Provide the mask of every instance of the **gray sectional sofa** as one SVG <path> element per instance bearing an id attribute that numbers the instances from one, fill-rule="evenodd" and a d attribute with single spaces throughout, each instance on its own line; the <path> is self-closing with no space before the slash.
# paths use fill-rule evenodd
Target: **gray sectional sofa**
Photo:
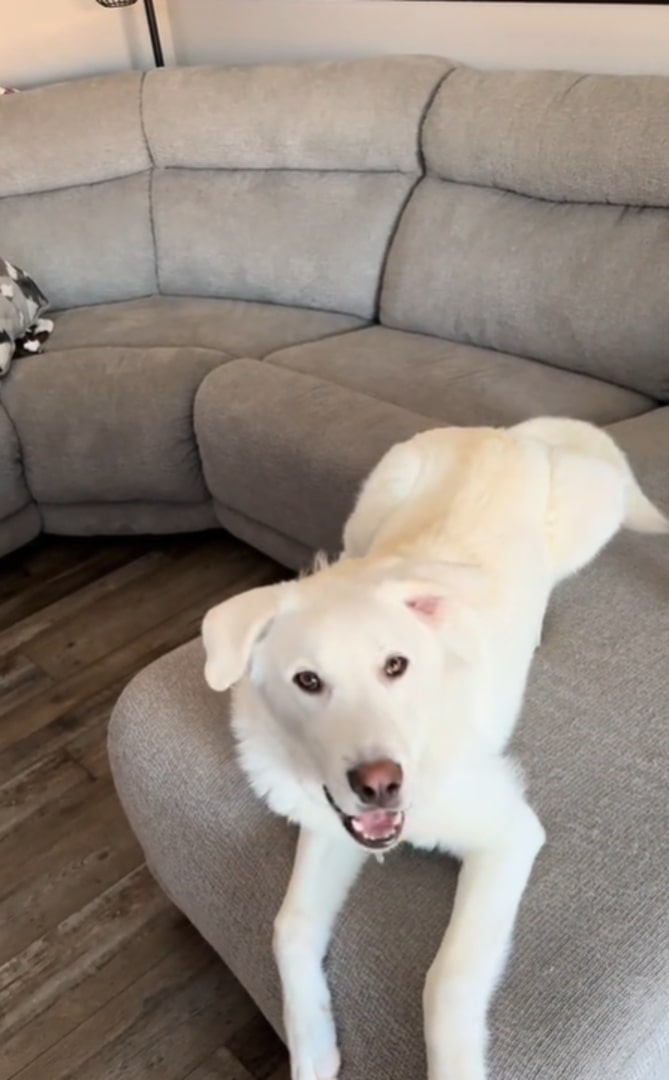
<path id="1" fill-rule="evenodd" d="M 318 547 L 334 549 L 359 480 L 391 443 L 438 424 L 506 424 L 540 413 L 567 414 L 606 425 L 629 453 L 648 494 L 669 511 L 669 79 L 475 71 L 432 57 L 398 57 L 349 63 L 223 70 L 171 70 L 93 79 L 14 96 L 1 104 L 0 253 L 31 273 L 56 307 L 55 330 L 45 354 L 18 360 L 0 387 L 0 549 L 8 552 L 43 530 L 75 534 L 202 529 L 220 525 L 295 569 Z M 665 540 L 622 537 L 586 573 L 557 592 L 536 659 L 517 745 L 548 838 L 522 908 L 513 962 L 492 1014 L 491 1080 L 666 1080 L 669 1076 L 669 547 Z M 113 715 L 109 743 L 119 792 L 151 866 L 168 893 L 226 960 L 279 1031 L 280 1004 L 270 948 L 271 925 L 289 870 L 294 834 L 256 803 L 237 767 L 223 703 L 203 685 L 200 645 L 196 641 L 147 669 L 125 692 Z M 347 907 L 329 959 L 345 1062 L 343 1080 L 419 1080 L 425 1075 L 420 1016 L 421 982 L 448 915 L 457 870 L 448 860 L 404 852 L 366 870 Z"/>

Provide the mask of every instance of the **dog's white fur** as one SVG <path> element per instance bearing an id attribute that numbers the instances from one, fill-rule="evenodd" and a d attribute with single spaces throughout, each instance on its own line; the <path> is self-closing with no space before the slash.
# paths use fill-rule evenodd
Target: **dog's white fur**
<path id="1" fill-rule="evenodd" d="M 368 853 L 348 833 L 323 793 L 325 786 L 346 815 L 360 811 L 345 774 L 356 762 L 381 758 L 399 762 L 403 770 L 404 838 L 416 847 L 444 849 L 463 860 L 451 921 L 425 983 L 424 1008 L 429 1080 L 484 1080 L 487 1006 L 503 968 L 519 903 L 545 832 L 524 797 L 520 774 L 503 752 L 520 712 L 528 671 L 552 587 L 590 561 L 623 525 L 641 532 L 667 531 L 667 521 L 642 493 L 622 452 L 606 434 L 583 422 L 541 417 L 507 430 L 450 428 L 429 431 L 391 449 L 367 479 L 345 531 L 343 557 L 300 580 L 250 591 L 213 608 L 203 621 L 207 682 L 218 691 L 235 684 L 233 719 L 242 764 L 257 792 L 278 812 L 301 826 L 293 877 L 275 924 L 274 950 L 283 986 L 285 1023 L 294 1080 L 330 1080 L 339 1074 L 339 1054 L 322 963 L 335 917 Z M 303 694 L 292 681 L 296 671 L 318 672 L 326 690 L 316 695 Z M 383 678 L 383 660 L 398 653 L 411 661 L 402 679 Z"/>

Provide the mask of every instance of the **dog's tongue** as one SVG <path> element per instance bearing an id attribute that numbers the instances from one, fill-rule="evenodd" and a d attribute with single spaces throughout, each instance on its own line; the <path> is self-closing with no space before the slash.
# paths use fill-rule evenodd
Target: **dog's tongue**
<path id="1" fill-rule="evenodd" d="M 395 829 L 399 813 L 382 810 L 365 811 L 354 817 L 354 827 L 368 838 L 381 839 L 391 834 Z"/>

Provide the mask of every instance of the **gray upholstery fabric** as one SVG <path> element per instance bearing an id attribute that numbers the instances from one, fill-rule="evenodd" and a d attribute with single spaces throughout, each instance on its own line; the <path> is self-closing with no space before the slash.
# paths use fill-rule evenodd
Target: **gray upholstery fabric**
<path id="1" fill-rule="evenodd" d="M 414 178 L 396 173 L 170 170 L 154 174 L 153 204 L 160 290 L 165 293 L 226 297 L 337 310 L 370 319 L 374 312 L 382 265 L 389 239 Z"/>
<path id="2" fill-rule="evenodd" d="M 649 496 L 667 511 L 667 502 L 669 495 L 669 407 L 655 410 L 641 419 L 630 419 L 610 425 L 608 430 L 630 456 Z"/>
<path id="3" fill-rule="evenodd" d="M 289 537 L 266 525 L 261 524 L 252 518 L 233 510 L 219 502 L 214 502 L 214 509 L 216 517 L 221 526 L 239 539 L 269 556 L 284 566 L 297 571 L 311 566 L 316 552 L 298 540 Z"/>
<path id="4" fill-rule="evenodd" d="M 555 204 L 497 190 L 461 185 L 429 178 L 419 185 L 402 217 L 387 264 L 381 301 L 381 321 L 389 326 L 432 334 L 533 358 L 615 382 L 663 400 L 669 400 L 669 303 L 669 211 L 595 205 Z"/>
<path id="5" fill-rule="evenodd" d="M 5 555 L 21 547 L 36 537 L 41 532 L 41 524 L 40 515 L 34 504 L 28 504 L 21 509 L 10 515 L 0 519 L 0 557 Z"/>
<path id="6" fill-rule="evenodd" d="M 566 415 L 604 425 L 655 407 L 651 399 L 602 381 L 524 359 L 422 335 L 411 334 L 378 326 L 273 353 L 268 362 L 321 378 L 446 423 L 507 425 L 540 414 Z"/>
<path id="7" fill-rule="evenodd" d="M 141 74 L 134 72 L 71 81 L 5 98 L 2 104 L 2 153 L 0 157 L 0 197 L 90 184 L 132 174 L 148 168 L 150 161 L 142 131 L 140 112 Z"/>
<path id="8" fill-rule="evenodd" d="M 210 348 L 230 355 L 260 357 L 273 350 L 343 332 L 364 325 L 360 319 L 335 313 L 283 306 L 212 298 L 162 296 L 158 295 L 130 301 L 69 309 L 54 314 L 55 326 L 48 348 L 59 350 L 103 345 L 149 347 L 158 346 Z"/>
<path id="9" fill-rule="evenodd" d="M 77 536 L 144 534 L 163 534 L 193 532 L 215 528 L 218 523 L 211 501 L 207 500 L 201 503 L 144 501 L 107 503 L 55 504 L 42 503 L 40 507 L 44 531 L 55 534 Z"/>
<path id="10" fill-rule="evenodd" d="M 666 778 L 669 767 L 669 731 L 666 721 L 666 658 L 669 647 L 669 550 L 666 539 L 627 535 L 613 543 L 594 566 L 556 592 L 533 669 L 516 751 L 529 776 L 531 798 L 548 830 L 548 844 L 541 854 L 522 905 L 510 969 L 492 1011 L 491 1076 L 498 1080 L 658 1080 L 669 1059 L 669 925 L 666 900 L 669 830 Z M 277 981 L 271 954 L 271 924 L 286 885 L 294 842 L 293 830 L 258 804 L 235 763 L 224 698 L 204 686 L 200 643 L 192 643 L 144 671 L 126 690 L 111 719 L 110 746 L 116 784 L 149 862 L 171 897 L 231 966 L 278 1030 L 282 1029 Z M 348 1080 L 412 1080 L 425 1075 L 420 1009 L 422 979 L 447 921 L 456 878 L 455 866 L 447 857 L 418 855 L 403 849 L 380 866 L 371 859 L 344 910 L 328 960 Z M 669 511 L 669 409 L 618 426 L 645 483 Z"/>
<path id="11" fill-rule="evenodd" d="M 485 186 L 492 186 L 551 200 L 669 207 L 669 131 L 665 122 L 669 109 L 669 81 L 666 77 L 644 76 L 577 75 L 569 72 L 529 71 L 513 72 L 481 71 L 460 67 L 453 71 L 437 94 L 424 126 L 423 141 L 427 168 L 445 179 Z"/>
<path id="12" fill-rule="evenodd" d="M 195 424 L 206 484 L 216 501 L 312 549 L 338 550 L 343 522 L 351 509 L 359 482 L 393 443 L 433 426 L 435 421 L 401 408 L 312 377 L 249 359 L 235 360 L 206 378 L 195 398 Z"/>
<path id="13" fill-rule="evenodd" d="M 155 262 L 149 210 L 149 173 L 144 173 L 122 179 L 37 194 L 0 199 L 0 234 L 3 257 L 26 269 L 38 282 L 54 308 L 96 303 L 140 296 L 156 291 Z"/>
<path id="14" fill-rule="evenodd" d="M 437 57 L 382 57 L 355 61 L 216 69 L 192 69 L 153 71 L 147 75 L 144 91 L 144 115 L 146 132 L 153 159 L 158 166 L 200 168 L 383 171 L 417 172 L 419 167 L 417 129 L 431 94 L 452 64 Z"/>
<path id="15" fill-rule="evenodd" d="M 134 500 L 187 503 L 207 500 L 193 432 L 193 398 L 202 378 L 227 358 L 211 349 L 99 347 L 25 357 L 12 368 L 3 385 L 3 403 L 20 434 L 28 484 L 35 500 L 46 503 L 112 502 Z"/>
<path id="16" fill-rule="evenodd" d="M 26 486 L 20 445 L 16 430 L 4 407 L 0 406 L 0 521 L 24 507 L 30 500 L 30 495 Z"/>

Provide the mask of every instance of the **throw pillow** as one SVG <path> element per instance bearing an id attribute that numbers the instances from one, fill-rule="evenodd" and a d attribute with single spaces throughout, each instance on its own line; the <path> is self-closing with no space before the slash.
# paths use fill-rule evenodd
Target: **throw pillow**
<path id="1" fill-rule="evenodd" d="M 40 317 L 48 306 L 48 301 L 31 277 L 8 261 L 0 258 L 0 377 L 9 370 L 13 356 L 40 352 L 45 341 L 53 329 L 53 321 Z"/>

